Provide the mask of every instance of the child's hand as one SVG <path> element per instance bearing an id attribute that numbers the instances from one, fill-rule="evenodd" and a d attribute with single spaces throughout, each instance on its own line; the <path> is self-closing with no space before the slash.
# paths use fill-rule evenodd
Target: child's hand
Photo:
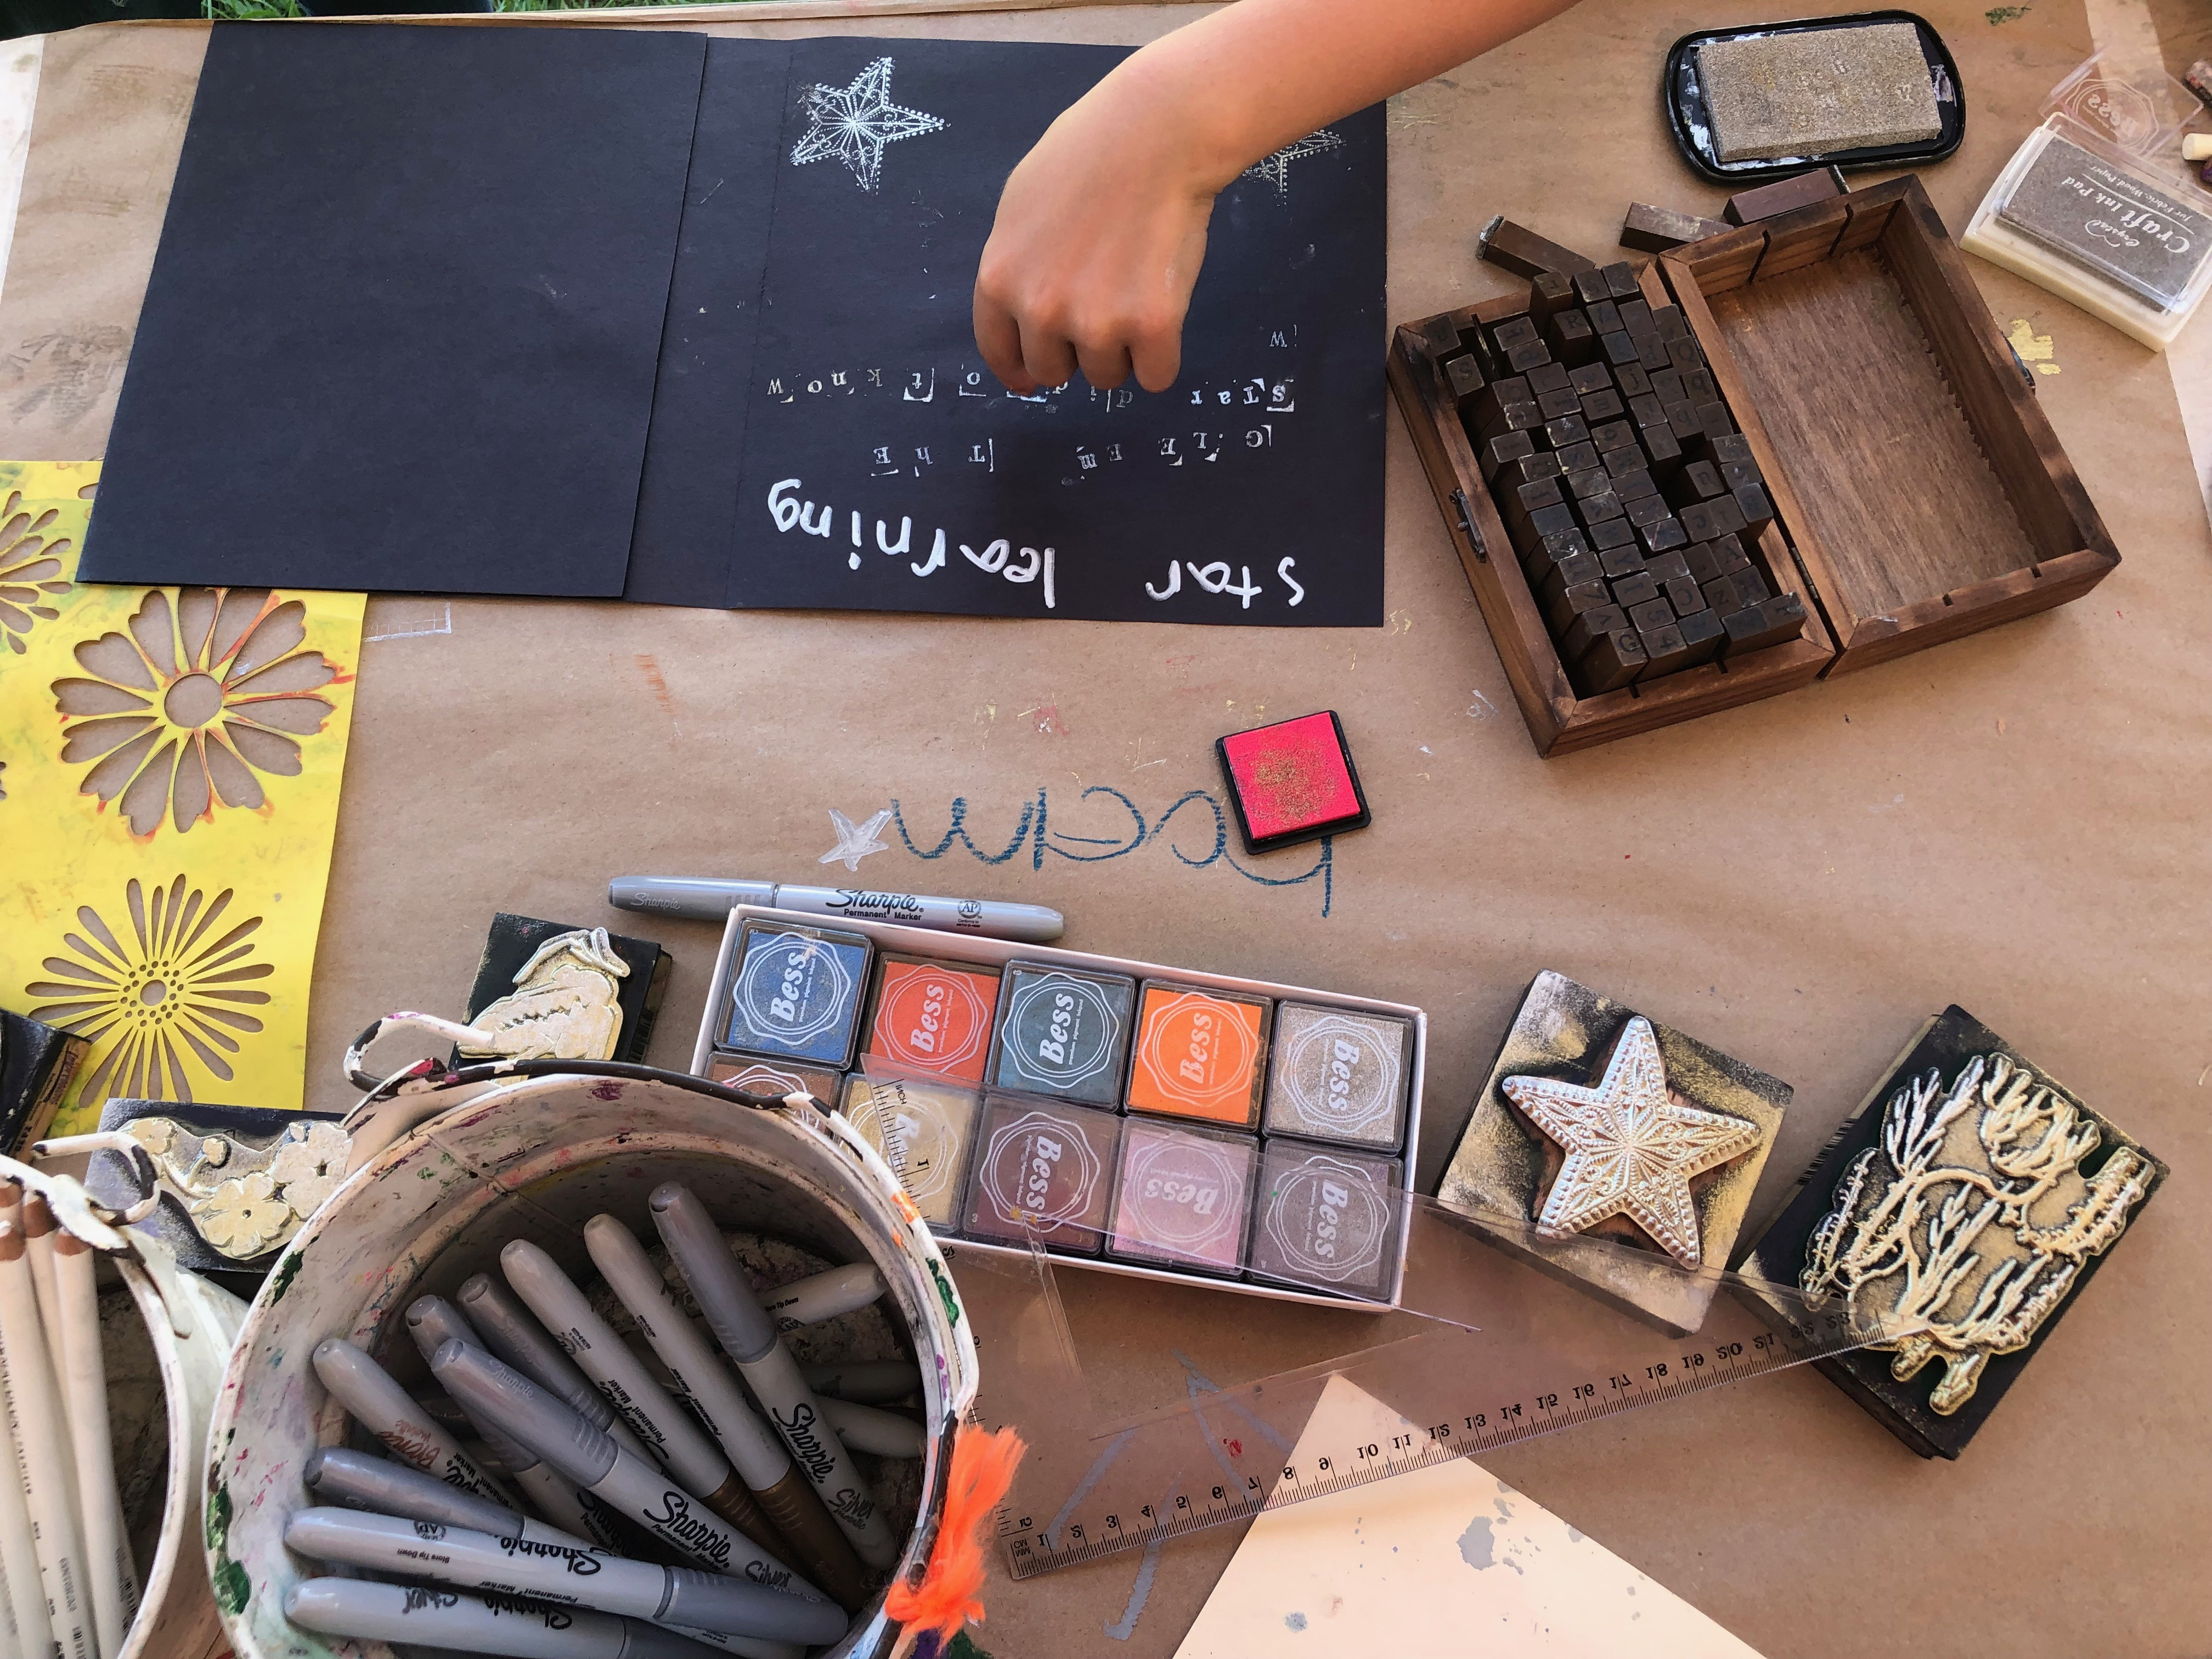
<path id="1" fill-rule="evenodd" d="M 1062 114 L 1009 177 L 981 258 L 974 298 L 974 330 L 985 362 L 1009 388 L 1020 395 L 1069 380 L 1078 368 L 1093 387 L 1114 387 L 1132 375 L 1149 391 L 1164 391 L 1177 377 L 1182 322 L 1205 251 L 1206 229 L 1218 183 L 1200 176 L 1190 158 L 1194 146 L 1173 104 L 1147 98 L 1142 78 L 1115 76 Z"/>
<path id="2" fill-rule="evenodd" d="M 1066 381 L 1079 368 L 1093 386 L 1110 388 L 1133 374 L 1147 391 L 1165 391 L 1179 372 L 1182 327 L 1204 252 L 1213 198 L 1247 167 L 1297 138 L 1509 39 L 1570 4 L 1568 0 L 1238 0 L 1136 52 L 1057 119 L 1007 179 L 973 294 L 975 335 L 984 361 L 1010 389 L 1023 395 Z"/>

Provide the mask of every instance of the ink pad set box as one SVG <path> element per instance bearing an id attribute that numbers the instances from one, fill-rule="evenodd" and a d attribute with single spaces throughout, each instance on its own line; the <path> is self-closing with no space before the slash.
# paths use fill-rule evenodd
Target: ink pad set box
<path id="1" fill-rule="evenodd" d="M 731 913 L 691 1069 L 718 1081 L 768 1091 L 803 1091 L 842 1113 L 883 1152 L 933 1231 L 975 1250 L 1022 1254 L 1032 1235 L 1069 1264 L 1286 1300 L 1388 1308 L 1398 1300 L 1425 1054 L 1425 1015 L 1413 1006 L 1047 947 L 864 921 L 830 928 L 798 914 L 740 907 Z"/>
<path id="2" fill-rule="evenodd" d="M 2056 88 L 2044 106 L 2046 119 L 2022 143 L 1978 206 L 1960 240 L 1966 249 L 2062 297 L 2154 350 L 2162 350 L 2179 335 L 2212 288 L 2212 187 L 2180 158 L 2184 135 L 2212 131 L 2212 115 L 2184 83 L 2142 66 L 2111 64 L 2102 53 L 2082 64 Z"/>
<path id="3" fill-rule="evenodd" d="M 1911 175 L 1826 198 L 1668 251 L 1645 266 L 1542 273 L 1524 290 L 1399 327 L 1389 356 L 1389 379 L 1539 753 L 1552 757 L 1778 694 L 2081 598 L 2119 562 L 2112 541 L 1919 181 Z"/>

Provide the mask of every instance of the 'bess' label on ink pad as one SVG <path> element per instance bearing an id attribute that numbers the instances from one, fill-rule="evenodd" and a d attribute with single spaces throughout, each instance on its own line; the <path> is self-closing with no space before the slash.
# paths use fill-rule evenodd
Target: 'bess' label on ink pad
<path id="1" fill-rule="evenodd" d="M 1250 1275 L 1376 1298 L 1387 1296 L 1396 1252 L 1400 1167 L 1397 1162 L 1285 1142 L 1268 1145 L 1264 1156 L 1249 1267 Z"/>
<path id="2" fill-rule="evenodd" d="M 1117 1103 L 1135 984 L 1130 979 L 1017 965 L 1008 966 L 992 1080 L 997 1087 L 1048 1094 L 1109 1107 Z"/>
<path id="3" fill-rule="evenodd" d="M 1248 1128 L 1256 1122 L 1271 1005 L 1265 1000 L 1148 982 L 1142 988 L 1137 1036 L 1126 1099 L 1130 1109 L 1205 1120 Z"/>
<path id="4" fill-rule="evenodd" d="M 1253 1171 L 1258 1158 L 1257 1142 L 1243 1137 L 1132 1119 L 1125 1127 L 1108 1254 L 1136 1261 L 1164 1262 L 1233 1275 L 1242 1264 Z"/>
<path id="5" fill-rule="evenodd" d="M 974 1091 L 935 1084 L 926 1079 L 884 1078 L 855 1074 L 848 1080 L 842 1106 L 843 1115 L 885 1158 L 927 1224 L 938 1231 L 953 1229 L 980 1107 Z"/>
<path id="6" fill-rule="evenodd" d="M 965 1230 L 971 1236 L 1022 1243 L 1030 1231 L 1053 1249 L 1096 1255 L 1103 1238 L 1111 1170 L 1114 1167 L 1123 1120 L 1108 1111 L 997 1099 L 987 1103 L 969 1189 Z"/>
<path id="7" fill-rule="evenodd" d="M 975 1082 L 983 1080 L 993 1020 L 1000 993 L 999 973 L 977 965 L 949 963 L 914 957 L 885 956 L 879 961 L 878 990 L 865 1051 L 899 1066 Z"/>
<path id="8" fill-rule="evenodd" d="M 1412 1029 L 1408 1022 L 1391 1017 L 1286 1002 L 1279 1008 L 1265 1125 L 1267 1133 L 1346 1142 L 1376 1148 L 1396 1148 L 1402 1136 L 1410 1069 Z"/>
<path id="9" fill-rule="evenodd" d="M 726 1042 L 732 1048 L 816 1060 L 841 1070 L 851 1059 L 871 947 L 865 936 L 748 922 L 740 942 L 738 966 L 732 975 Z"/>

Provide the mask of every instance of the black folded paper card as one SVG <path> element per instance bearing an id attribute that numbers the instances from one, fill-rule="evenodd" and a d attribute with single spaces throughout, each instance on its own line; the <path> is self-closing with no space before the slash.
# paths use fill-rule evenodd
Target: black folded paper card
<path id="1" fill-rule="evenodd" d="M 1377 624 L 1382 618 L 1383 117 L 1377 106 L 1291 144 L 1221 193 L 1170 392 L 1067 386 L 1016 399 L 983 367 L 971 337 L 970 289 L 1005 177 L 1054 118 L 1127 55 L 1120 48 L 910 40 L 726 40 L 690 36 L 368 26 L 322 31 L 216 29 L 82 566 L 89 579 L 623 597 L 657 603 L 1297 625 Z"/>
<path id="2" fill-rule="evenodd" d="M 623 586 L 705 53 L 702 37 L 688 33 L 372 26 L 287 28 L 233 23 L 214 27 L 111 439 L 78 574 L 99 581 L 585 596 L 619 594 Z"/>
<path id="3" fill-rule="evenodd" d="M 1277 624 L 1376 624 L 1382 620 L 1381 492 L 1384 126 L 1377 106 L 1300 141 L 1231 185 L 1218 200 L 1172 390 L 1093 389 L 1081 379 L 1027 399 L 1008 394 L 976 353 L 970 309 L 973 278 L 1006 177 L 1053 120 L 1127 55 L 1121 48 L 1031 44 L 830 39 L 712 44 L 627 597 L 678 604 Z"/>

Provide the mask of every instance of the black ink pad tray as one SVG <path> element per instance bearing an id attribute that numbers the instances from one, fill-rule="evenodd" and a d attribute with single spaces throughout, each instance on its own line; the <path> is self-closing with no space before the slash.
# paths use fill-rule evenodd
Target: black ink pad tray
<path id="1" fill-rule="evenodd" d="M 1942 37 L 1923 17 L 1905 10 L 1883 10 L 1740 27 L 1700 31 L 1680 37 L 1668 52 L 1661 93 L 1671 132 L 1682 156 L 1703 179 L 1736 188 L 1791 176 L 1832 164 L 1844 170 L 1907 168 L 1949 157 L 1962 143 L 1966 126 L 1966 97 L 1957 66 Z M 1898 22 L 1912 24 L 1929 68 L 1942 126 L 1936 138 L 1920 143 L 1832 150 L 1792 157 L 1748 159 L 1727 164 L 1717 161 L 1697 52 L 1705 43 Z"/>

